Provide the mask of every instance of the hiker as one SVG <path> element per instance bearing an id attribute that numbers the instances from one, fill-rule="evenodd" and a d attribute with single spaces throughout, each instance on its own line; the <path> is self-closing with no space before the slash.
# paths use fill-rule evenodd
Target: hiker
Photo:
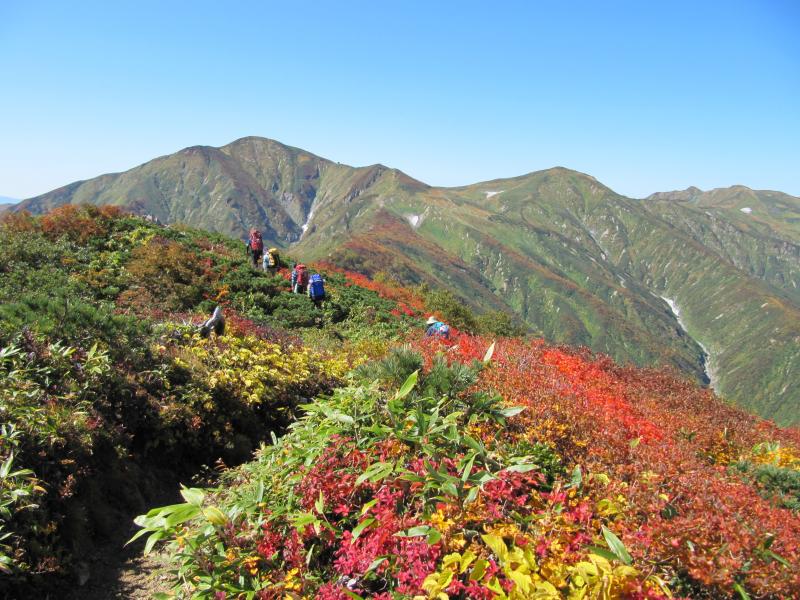
<path id="1" fill-rule="evenodd" d="M 320 308 L 326 297 L 324 286 L 324 281 L 321 275 L 315 272 L 310 278 L 308 288 L 308 294 L 314 304 L 315 308 Z"/>
<path id="2" fill-rule="evenodd" d="M 438 320 L 435 316 L 430 315 L 426 323 L 427 329 L 425 335 L 426 337 L 437 336 L 443 339 L 449 339 L 450 329 L 448 325 Z"/>
<path id="3" fill-rule="evenodd" d="M 260 232 L 253 227 L 250 231 L 248 243 L 248 254 L 251 256 L 253 267 L 258 269 L 262 256 L 264 247 L 263 244 L 263 240 Z"/>
<path id="4" fill-rule="evenodd" d="M 263 270 L 274 276 L 277 272 L 280 265 L 280 260 L 277 248 L 269 248 L 263 257 Z"/>
<path id="5" fill-rule="evenodd" d="M 309 275 L 305 265 L 303 264 L 297 264 L 295 268 L 295 273 L 293 288 L 293 292 L 299 294 L 306 294 L 309 279 Z"/>
<path id="6" fill-rule="evenodd" d="M 221 306 L 218 305 L 214 310 L 212 315 L 206 322 L 201 325 L 199 329 L 201 337 L 208 338 L 213 330 L 216 336 L 220 336 L 224 334 L 225 326 L 225 321 Z"/>

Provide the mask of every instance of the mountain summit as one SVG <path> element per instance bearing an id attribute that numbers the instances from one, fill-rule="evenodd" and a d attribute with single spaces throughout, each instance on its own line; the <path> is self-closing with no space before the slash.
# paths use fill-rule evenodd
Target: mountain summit
<path id="1" fill-rule="evenodd" d="M 366 273 L 448 289 L 475 309 L 512 311 L 533 330 L 551 341 L 582 345 L 640 365 L 669 364 L 714 387 L 720 394 L 780 423 L 800 422 L 800 200 L 780 192 L 752 190 L 743 186 L 704 191 L 695 188 L 654 194 L 643 200 L 622 196 L 588 175 L 561 167 L 454 188 L 431 187 L 383 164 L 353 168 L 265 138 L 246 137 L 221 147 L 195 146 L 153 160 L 128 171 L 74 183 L 21 203 L 13 209 L 39 213 L 66 203 L 115 204 L 169 223 L 180 222 L 241 237 L 252 226 L 262 229 L 266 243 L 287 249 L 306 260 L 323 259 Z"/>

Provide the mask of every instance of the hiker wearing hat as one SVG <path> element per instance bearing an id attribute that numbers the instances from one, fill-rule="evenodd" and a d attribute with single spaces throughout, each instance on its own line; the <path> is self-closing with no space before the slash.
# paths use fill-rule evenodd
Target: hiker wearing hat
<path id="1" fill-rule="evenodd" d="M 280 257 L 277 248 L 270 248 L 263 254 L 262 262 L 263 270 L 269 273 L 270 275 L 275 276 L 280 265 Z"/>
<path id="2" fill-rule="evenodd" d="M 449 339 L 450 329 L 448 325 L 438 320 L 435 316 L 431 315 L 426 322 L 427 329 L 425 335 L 426 337 L 437 336 L 445 339 Z"/>

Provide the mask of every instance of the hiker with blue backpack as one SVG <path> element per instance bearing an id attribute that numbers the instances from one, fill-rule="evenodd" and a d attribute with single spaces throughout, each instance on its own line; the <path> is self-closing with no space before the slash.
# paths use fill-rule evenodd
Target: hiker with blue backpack
<path id="1" fill-rule="evenodd" d="M 315 272 L 310 278 L 308 288 L 308 294 L 316 308 L 320 308 L 326 297 L 324 286 L 324 281 L 321 275 Z"/>
<path id="2" fill-rule="evenodd" d="M 446 340 L 449 339 L 450 329 L 448 325 L 438 320 L 435 316 L 431 315 L 426 322 L 427 329 L 425 335 L 427 337 L 435 336 Z"/>

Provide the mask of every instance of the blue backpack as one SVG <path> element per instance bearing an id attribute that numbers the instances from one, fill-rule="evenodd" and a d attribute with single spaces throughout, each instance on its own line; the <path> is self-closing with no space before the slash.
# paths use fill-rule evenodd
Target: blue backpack
<path id="1" fill-rule="evenodd" d="M 312 299 L 324 299 L 325 296 L 324 283 L 322 276 L 316 273 L 311 276 L 309 284 L 309 294 Z"/>

